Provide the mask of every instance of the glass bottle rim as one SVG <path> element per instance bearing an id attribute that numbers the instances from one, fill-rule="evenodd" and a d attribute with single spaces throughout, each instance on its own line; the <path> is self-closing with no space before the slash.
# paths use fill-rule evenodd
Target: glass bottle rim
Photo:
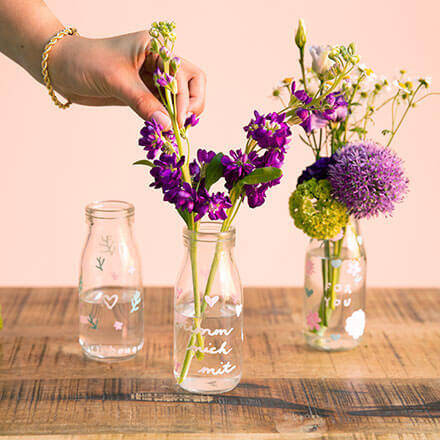
<path id="1" fill-rule="evenodd" d="M 135 209 L 133 204 L 129 202 L 118 200 L 104 200 L 102 201 L 94 201 L 90 203 L 85 207 L 86 217 L 89 219 L 113 219 L 133 217 Z"/>
<path id="2" fill-rule="evenodd" d="M 221 231 L 222 222 L 210 221 L 201 222 L 197 222 L 199 226 L 197 231 L 190 230 L 186 227 L 183 228 L 183 234 L 184 238 L 190 241 L 205 242 L 210 242 L 214 243 L 221 242 L 235 242 L 236 230 L 234 226 L 231 226 L 228 231 Z"/>

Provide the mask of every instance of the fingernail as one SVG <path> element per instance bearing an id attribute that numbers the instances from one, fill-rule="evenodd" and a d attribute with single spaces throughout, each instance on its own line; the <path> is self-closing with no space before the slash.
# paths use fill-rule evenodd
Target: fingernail
<path id="1" fill-rule="evenodd" d="M 170 118 L 164 113 L 160 111 L 157 111 L 153 113 L 151 119 L 155 121 L 159 124 L 161 125 L 161 126 L 164 130 L 170 127 L 171 123 Z"/>

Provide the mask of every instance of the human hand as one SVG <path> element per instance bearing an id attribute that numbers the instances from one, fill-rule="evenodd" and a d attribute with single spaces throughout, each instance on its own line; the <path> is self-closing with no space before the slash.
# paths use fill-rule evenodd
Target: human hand
<path id="1" fill-rule="evenodd" d="M 133 33 L 104 39 L 90 39 L 79 36 L 71 36 L 63 38 L 53 48 L 48 61 L 50 78 L 54 89 L 73 103 L 95 106 L 116 105 L 128 105 L 144 120 L 154 119 L 166 129 L 170 127 L 171 123 L 164 107 L 155 96 L 157 91 L 153 81 L 153 74 L 159 61 L 157 56 L 148 51 L 149 36 L 147 31 Z M 198 116 L 204 110 L 205 100 L 206 76 L 202 70 L 187 60 L 181 58 L 181 65 L 176 75 L 178 88 L 177 101 L 178 122 L 182 127 L 188 113 L 193 113 Z"/>

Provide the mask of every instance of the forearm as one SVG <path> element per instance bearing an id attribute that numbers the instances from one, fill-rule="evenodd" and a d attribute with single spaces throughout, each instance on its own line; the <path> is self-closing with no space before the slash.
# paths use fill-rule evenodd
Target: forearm
<path id="1" fill-rule="evenodd" d="M 64 27 L 61 23 L 53 14 L 42 0 L 0 0 L 0 51 L 8 57 L 20 65 L 32 75 L 37 81 L 42 82 L 41 69 L 41 55 L 45 45 L 57 32 Z"/>

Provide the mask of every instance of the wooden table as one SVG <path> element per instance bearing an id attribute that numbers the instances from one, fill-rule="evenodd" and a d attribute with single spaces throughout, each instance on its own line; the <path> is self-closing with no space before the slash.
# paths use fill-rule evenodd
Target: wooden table
<path id="1" fill-rule="evenodd" d="M 83 356 L 77 341 L 77 293 L 73 288 L 1 288 L 0 295 L 5 327 L 0 334 L 0 433 L 12 438 L 38 439 L 36 433 L 50 439 L 200 439 L 245 439 L 249 440 L 282 439 L 384 439 L 388 440 L 440 439 L 440 289 L 371 289 L 368 295 L 367 326 L 366 335 L 360 347 L 351 352 L 327 353 L 312 351 L 305 346 L 300 330 L 302 289 L 278 288 L 248 288 L 245 293 L 245 371 L 241 384 L 232 392 L 216 396 L 191 395 L 177 388 L 172 377 L 172 296 L 170 288 L 146 288 L 147 311 L 144 348 L 137 358 L 126 362 L 107 364 L 90 361 Z"/>

